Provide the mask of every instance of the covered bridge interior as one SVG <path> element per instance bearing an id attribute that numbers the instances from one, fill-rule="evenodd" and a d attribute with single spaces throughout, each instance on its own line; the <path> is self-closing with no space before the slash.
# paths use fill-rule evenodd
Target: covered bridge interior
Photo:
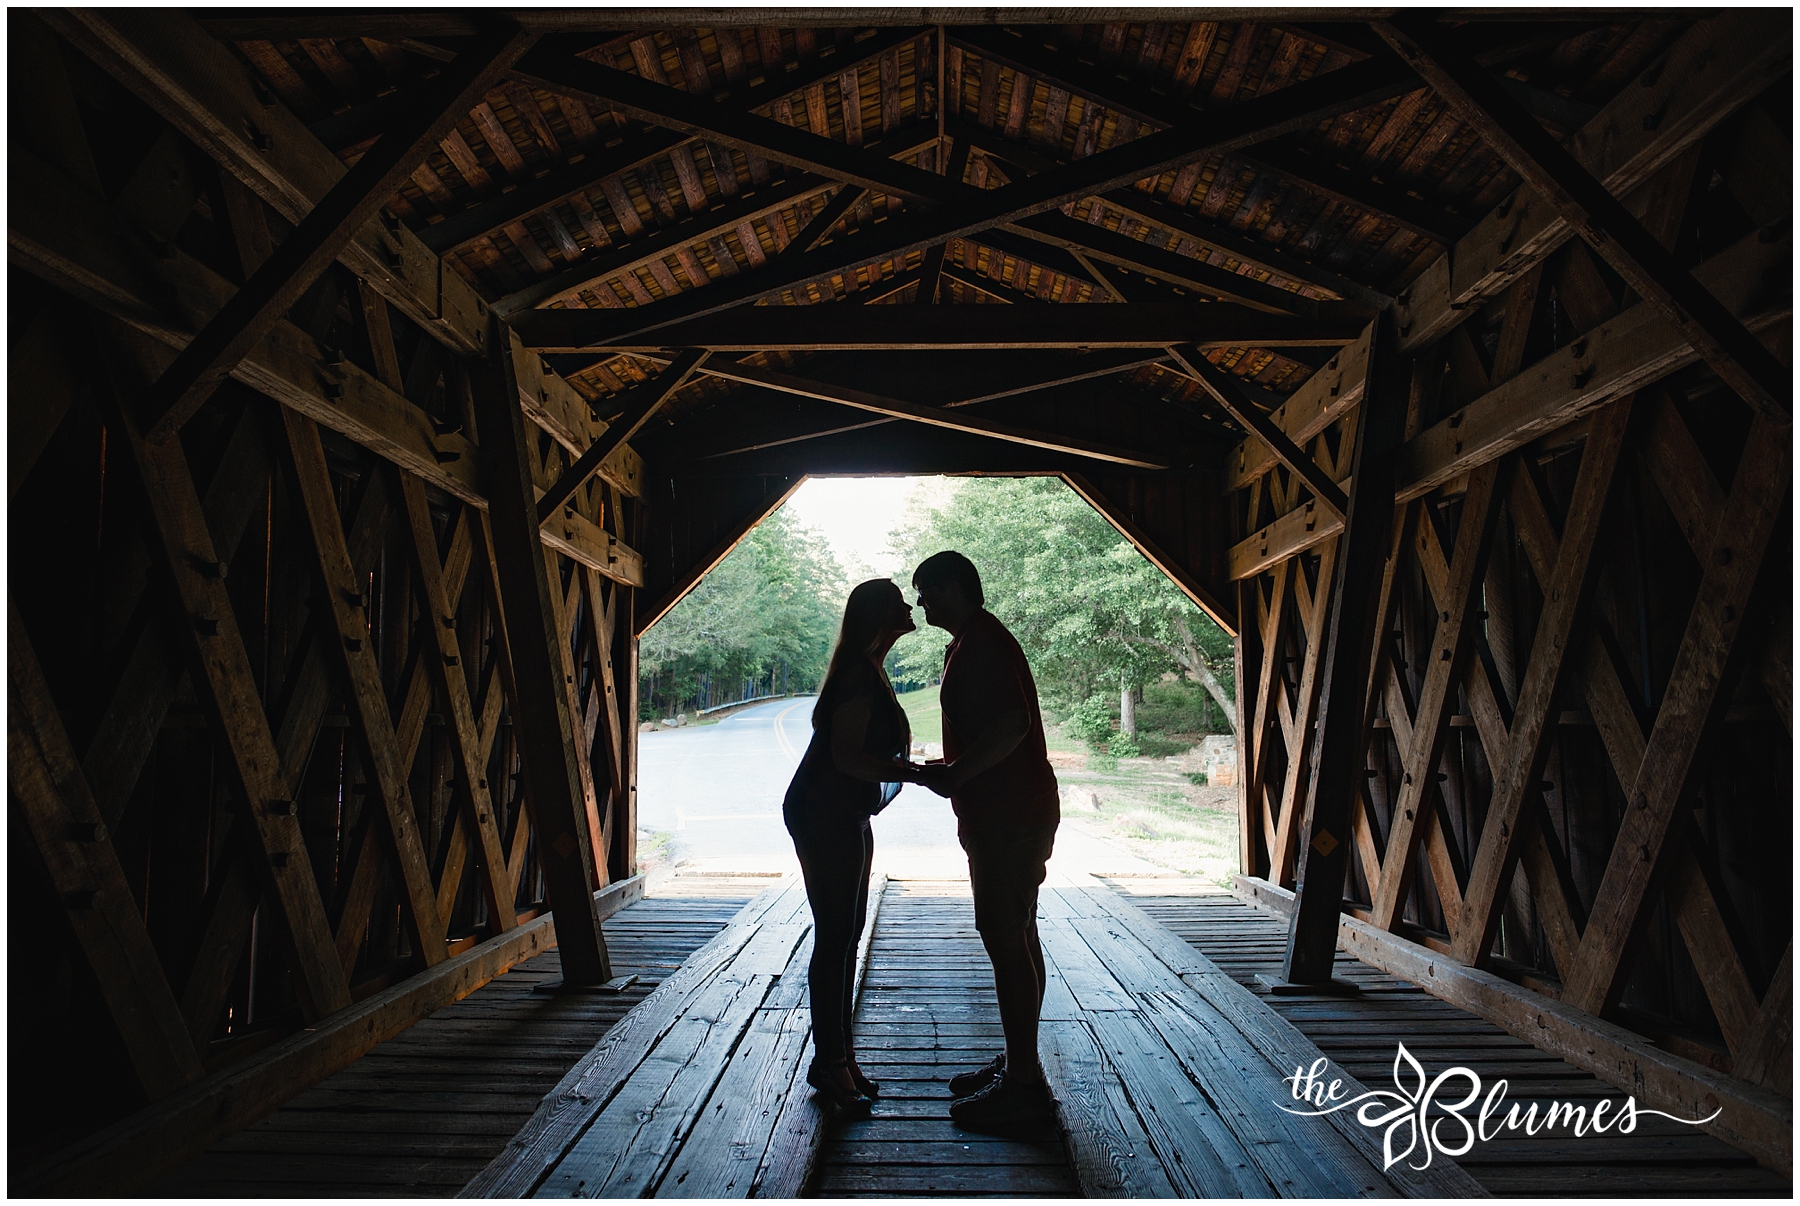
<path id="1" fill-rule="evenodd" d="M 1106 24 L 1055 11 L 790 13 L 555 11 L 14 10 L 10 14 L 9 423 L 10 1175 L 16 1193 L 140 1193 L 402 1043 L 509 1076 L 482 1038 L 535 1000 L 647 1002 L 569 1020 L 509 1130 L 461 1140 L 465 1169 L 434 1192 L 749 1193 L 1456 1194 L 1565 1186 L 1383 1168 L 1379 1140 L 1341 1117 L 1310 1132 L 1229 1086 L 1274 1084 L 1320 1050 L 1356 1071 L 1334 1034 L 1484 1033 L 1521 1060 L 1706 1126 L 1638 1152 L 1643 1193 L 1791 1190 L 1791 15 L 1783 11 L 1488 10 L 1467 18 L 1109 9 Z M 800 1084 L 806 913 L 792 885 L 686 922 L 644 893 L 636 856 L 637 639 L 809 474 L 1060 474 L 1236 639 L 1241 851 L 1236 903 L 1059 882 L 1046 891 L 1046 1047 L 1065 1143 L 975 1180 L 926 1184 L 906 1134 L 833 1132 Z M 957 904 L 930 885 L 887 884 L 869 934 L 864 1011 L 885 1008 Z M 941 997 L 980 995 L 980 966 L 945 954 Z M 668 1043 L 702 1020 L 727 1038 L 672 1063 Z M 1595 1138 L 1556 1157 L 1571 1168 L 1628 1159 Z M 576 994 L 639 973 L 635 997 Z M 264 1158 L 266 1191 L 304 1185 Z M 1365 988 L 1336 1014 L 1333 974 Z M 563 998 L 517 989 L 561 976 Z"/>

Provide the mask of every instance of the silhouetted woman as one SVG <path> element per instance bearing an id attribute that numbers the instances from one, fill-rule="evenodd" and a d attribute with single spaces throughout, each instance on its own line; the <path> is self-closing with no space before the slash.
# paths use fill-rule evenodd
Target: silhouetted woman
<path id="1" fill-rule="evenodd" d="M 840 632 L 813 714 L 814 734 L 785 797 L 784 818 L 800 861 L 814 921 L 814 947 L 808 973 L 816 1054 L 806 1079 L 822 1096 L 847 1109 L 865 1112 L 878 1089 L 857 1067 L 850 1035 L 857 944 L 865 922 L 873 848 L 870 820 L 916 772 L 906 759 L 910 743 L 910 728 L 881 664 L 898 637 L 915 629 L 910 609 L 898 587 L 888 580 L 871 580 L 856 586 L 848 600 Z"/>

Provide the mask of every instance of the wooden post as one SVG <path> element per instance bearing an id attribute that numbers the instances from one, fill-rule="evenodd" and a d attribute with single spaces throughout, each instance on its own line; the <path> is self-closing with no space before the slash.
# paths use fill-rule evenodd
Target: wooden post
<path id="1" fill-rule="evenodd" d="M 1283 973 L 1290 983 L 1329 983 L 1336 947 L 1339 909 L 1351 848 L 1352 816 L 1363 777 L 1365 741 L 1362 725 L 1379 589 L 1395 516 L 1395 458 L 1405 417 L 1410 377 L 1399 358 L 1393 314 L 1387 310 L 1378 319 L 1357 431 L 1349 505 L 1337 560 L 1304 833 L 1297 875 L 1297 896 Z"/>
<path id="2" fill-rule="evenodd" d="M 621 736 L 621 797 L 613 802 L 615 835 L 610 850 L 612 876 L 616 881 L 638 874 L 636 859 L 637 793 L 639 736 L 638 725 L 639 644 L 635 628 L 635 614 L 638 592 L 636 588 L 615 586 L 613 623 L 615 663 L 623 680 L 621 693 L 624 712 Z"/>
<path id="3" fill-rule="evenodd" d="M 560 583 L 553 581 L 540 539 L 527 440 L 536 437 L 525 428 L 509 341 L 498 330 L 490 346 L 496 349 L 474 374 L 474 399 L 483 440 L 484 478 L 489 486 L 490 517 L 497 584 L 502 597 L 515 682 L 515 732 L 530 793 L 548 895 L 555 917 L 565 983 L 599 984 L 611 978 L 611 968 L 595 905 L 587 851 L 590 844 L 575 738 L 575 718 L 570 709 L 559 619 Z"/>
<path id="4" fill-rule="evenodd" d="M 1251 658 L 1256 658 L 1258 666 L 1269 653 L 1260 643 L 1261 627 L 1257 622 L 1256 603 L 1257 584 L 1253 578 L 1237 583 L 1239 628 L 1234 651 L 1234 694 L 1237 753 L 1237 788 L 1240 837 L 1240 872 L 1248 877 L 1259 874 L 1256 801 L 1249 794 L 1250 771 L 1252 759 L 1247 689 L 1253 679 L 1245 670 Z"/>

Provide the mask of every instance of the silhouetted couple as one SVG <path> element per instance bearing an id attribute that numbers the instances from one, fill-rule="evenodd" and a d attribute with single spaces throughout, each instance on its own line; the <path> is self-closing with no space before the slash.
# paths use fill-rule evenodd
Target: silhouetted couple
<path id="1" fill-rule="evenodd" d="M 853 590 L 813 716 L 814 736 L 786 794 L 784 817 L 798 854 L 814 919 L 814 949 L 808 973 L 816 1053 L 807 1082 L 840 1108 L 867 1113 L 880 1088 L 858 1068 L 850 1032 L 857 946 L 865 922 L 873 849 L 870 820 L 910 781 L 951 800 L 970 871 L 976 925 L 992 964 L 1006 1050 L 987 1064 L 951 1078 L 952 1118 L 965 1127 L 1013 1132 L 1050 1127 L 1050 1103 L 1037 1051 L 1037 1027 L 1046 978 L 1035 919 L 1037 899 L 1059 820 L 1058 786 L 1049 764 L 1034 682 L 1019 643 L 998 619 L 986 611 L 979 573 L 966 556 L 947 550 L 923 561 L 912 580 L 927 622 L 951 633 L 940 692 L 944 758 L 921 764 L 909 761 L 910 726 L 882 667 L 887 652 L 915 624 L 901 590 L 886 579 L 864 582 Z"/>

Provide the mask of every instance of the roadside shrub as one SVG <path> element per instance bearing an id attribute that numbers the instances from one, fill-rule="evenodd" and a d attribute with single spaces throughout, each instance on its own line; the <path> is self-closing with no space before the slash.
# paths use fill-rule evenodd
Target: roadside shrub
<path id="1" fill-rule="evenodd" d="M 1095 694 L 1075 707 L 1065 722 L 1065 729 L 1078 740 L 1082 741 L 1096 751 L 1104 750 L 1113 735 L 1112 702 L 1107 695 Z"/>
<path id="2" fill-rule="evenodd" d="M 1129 758 L 1139 756 L 1141 751 L 1138 739 L 1135 735 L 1120 732 L 1111 735 L 1110 739 L 1107 744 L 1107 751 L 1115 758 Z"/>
<path id="3" fill-rule="evenodd" d="M 1187 742 L 1174 740 L 1160 733 L 1143 731 L 1141 727 L 1136 739 L 1142 756 L 1161 758 L 1184 753 L 1189 747 Z"/>
<path id="4" fill-rule="evenodd" d="M 1137 707 L 1138 728 L 1167 733 L 1203 733 L 1219 731 L 1220 724 L 1217 706 L 1198 683 L 1185 680 L 1154 682 L 1145 685 L 1143 702 Z"/>

